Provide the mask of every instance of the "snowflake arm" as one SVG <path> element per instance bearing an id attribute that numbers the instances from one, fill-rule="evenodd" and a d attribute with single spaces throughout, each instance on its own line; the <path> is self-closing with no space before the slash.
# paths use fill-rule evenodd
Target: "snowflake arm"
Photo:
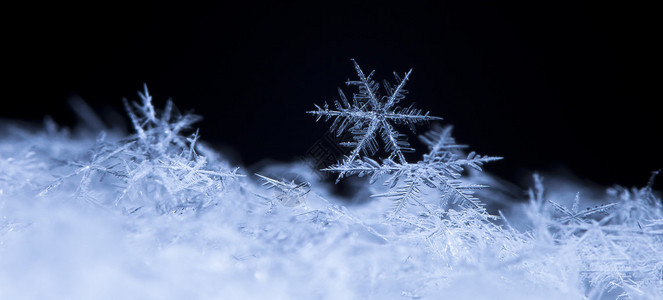
<path id="1" fill-rule="evenodd" d="M 453 127 L 451 125 L 443 127 L 435 124 L 432 129 L 426 133 L 419 136 L 420 141 L 425 144 L 426 144 L 429 149 L 429 153 L 424 155 L 424 161 L 429 161 L 437 157 L 443 156 L 445 154 L 452 154 L 453 152 L 463 148 L 467 148 L 467 145 L 458 145 L 451 134 Z"/>
<path id="2" fill-rule="evenodd" d="M 340 163 L 333 165 L 322 170 L 337 173 L 339 173 L 339 177 L 336 182 L 338 183 L 340 179 L 348 175 L 355 175 L 362 177 L 367 175 L 371 176 L 370 181 L 372 184 L 382 175 L 400 171 L 404 169 L 406 165 L 398 164 L 388 159 L 382 164 L 372 159 L 366 157 L 347 163 Z"/>
<path id="3" fill-rule="evenodd" d="M 394 202 L 394 206 L 392 210 L 391 216 L 393 217 L 398 216 L 401 212 L 407 205 L 409 203 L 415 202 L 421 206 L 424 205 L 419 201 L 421 190 L 420 188 L 421 184 L 421 178 L 413 176 L 406 179 L 404 185 L 395 190 L 397 191 L 380 194 L 373 195 L 370 197 L 382 197 L 391 198 Z"/>
<path id="4" fill-rule="evenodd" d="M 446 176 L 438 175 L 436 178 L 435 183 L 437 183 L 437 187 L 442 193 L 442 199 L 451 199 L 453 203 L 458 203 L 458 204 L 479 210 L 483 212 L 485 211 L 484 204 L 480 202 L 480 200 L 474 196 L 474 191 L 480 189 L 486 188 L 488 186 L 475 184 L 463 185 L 463 182 L 459 180 L 447 178 Z"/>
<path id="5" fill-rule="evenodd" d="M 413 69 L 410 69 L 405 75 L 402 80 L 395 71 L 394 73 L 395 79 L 398 84 L 396 88 L 392 90 L 390 84 L 385 80 L 384 84 L 387 91 L 391 95 L 385 105 L 385 109 L 387 110 L 404 98 L 407 91 L 403 89 Z"/>
<path id="6" fill-rule="evenodd" d="M 394 159 L 392 158 L 397 157 L 399 162 L 406 162 L 403 152 L 413 152 L 414 150 L 410 145 L 407 140 L 407 136 L 398 132 L 387 122 L 383 120 L 382 125 L 382 138 L 385 144 L 385 149 L 391 153 L 389 159 Z"/>
<path id="7" fill-rule="evenodd" d="M 354 67 L 360 80 L 358 81 L 347 81 L 346 84 L 349 85 L 355 85 L 359 87 L 359 93 L 355 96 L 357 100 L 362 101 L 368 103 L 375 109 L 379 109 L 379 103 L 377 93 L 380 85 L 371 79 L 375 72 L 374 70 L 366 77 L 364 73 L 358 64 L 354 59 L 351 59 L 354 65 Z"/>
<path id="8" fill-rule="evenodd" d="M 340 144 L 342 145 L 354 148 L 351 153 L 346 160 L 346 162 L 353 162 L 360 154 L 360 152 L 364 152 L 366 155 L 370 155 L 375 154 L 378 150 L 378 145 L 375 139 L 375 132 L 379 129 L 381 121 L 380 123 L 378 119 L 372 119 L 366 129 L 356 129 L 352 131 L 355 142 L 344 142 Z"/>

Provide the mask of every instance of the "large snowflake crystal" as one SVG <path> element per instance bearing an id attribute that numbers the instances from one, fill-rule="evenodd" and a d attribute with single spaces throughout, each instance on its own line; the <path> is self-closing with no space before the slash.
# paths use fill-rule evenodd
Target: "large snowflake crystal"
<path id="1" fill-rule="evenodd" d="M 353 135 L 353 141 L 340 143 L 341 145 L 354 148 L 341 164 L 346 165 L 352 164 L 360 155 L 362 151 L 366 155 L 374 155 L 378 149 L 376 137 L 378 131 L 385 145 L 385 151 L 389 153 L 389 159 L 396 159 L 401 163 L 405 162 L 404 152 L 414 151 L 407 140 L 407 136 L 395 130 L 393 124 L 407 124 L 413 132 L 414 125 L 433 120 L 442 120 L 438 117 L 429 116 L 429 112 L 424 113 L 419 109 L 412 106 L 407 107 L 395 106 L 408 94 L 404 87 L 412 71 L 410 69 L 402 78 L 394 72 L 396 81 L 394 87 L 385 81 L 384 85 L 388 96 L 380 96 L 379 91 L 379 84 L 372 79 L 374 70 L 367 77 L 353 58 L 353 61 L 359 80 L 346 82 L 347 85 L 359 87 L 359 92 L 353 95 L 353 102 L 349 103 L 344 93 L 339 88 L 340 102 L 335 100 L 335 110 L 329 108 L 326 102 L 323 107 L 316 105 L 317 110 L 307 112 L 317 116 L 317 121 L 324 117 L 327 120 L 335 118 L 331 128 L 339 136 L 346 131 Z"/>

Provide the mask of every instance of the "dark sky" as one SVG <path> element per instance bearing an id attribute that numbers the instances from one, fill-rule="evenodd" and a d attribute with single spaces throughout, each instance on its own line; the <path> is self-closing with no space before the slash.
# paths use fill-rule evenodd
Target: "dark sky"
<path id="1" fill-rule="evenodd" d="M 234 149 L 245 166 L 267 158 L 286 161 L 304 155 L 309 147 L 324 134 L 328 124 L 318 123 L 303 112 L 337 97 L 337 86 L 351 93 L 343 81 L 355 75 L 349 58 L 355 58 L 366 71 L 377 69 L 376 80 L 392 79 L 392 70 L 401 73 L 414 68 L 408 88 L 410 95 L 405 101 L 444 118 L 443 124 L 455 124 L 455 138 L 480 153 L 506 157 L 486 169 L 513 181 L 532 170 L 546 170 L 562 165 L 578 175 L 602 184 L 644 185 L 651 171 L 663 167 L 661 139 L 661 110 L 654 107 L 660 100 L 660 47 L 654 46 L 661 33 L 655 29 L 655 9 L 628 4 L 614 4 L 567 1 L 533 1 L 523 4 L 499 4 L 486 1 L 433 1 L 416 5 L 384 2 L 369 4 L 310 1 L 286 4 L 253 2 L 202 7 L 113 5 L 102 7 L 28 7 L 4 12 L 10 16 L 2 20 L 3 44 L 3 106 L 0 117 L 40 121 L 47 114 L 63 125 L 74 125 L 76 120 L 66 100 L 78 95 L 104 116 L 110 108 L 122 113 L 122 98 L 137 99 L 136 92 L 146 82 L 159 106 L 170 96 L 181 110 L 193 110 L 205 118 L 200 124 L 202 139 Z"/>

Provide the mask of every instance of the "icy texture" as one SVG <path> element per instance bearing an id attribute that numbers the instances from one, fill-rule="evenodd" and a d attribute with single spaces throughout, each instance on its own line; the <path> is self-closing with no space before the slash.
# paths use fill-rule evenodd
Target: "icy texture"
<path id="1" fill-rule="evenodd" d="M 250 176 L 224 162 L 221 156 L 205 148 L 194 134 L 185 133 L 196 117 L 178 114 L 171 103 L 162 110 L 155 109 L 147 91 L 142 92 L 140 104 L 128 104 L 135 132 L 125 138 L 112 130 L 105 134 L 70 133 L 49 122 L 44 130 L 31 131 L 4 124 L 0 128 L 0 299 L 440 299 L 614 299 L 620 296 L 636 299 L 663 299 L 663 207 L 649 185 L 643 188 L 612 188 L 604 199 L 559 196 L 554 190 L 544 191 L 543 179 L 536 177 L 529 202 L 508 207 L 498 222 L 485 212 L 463 205 L 400 214 L 390 219 L 383 214 L 393 211 L 393 202 L 368 197 L 372 193 L 389 193 L 389 187 L 367 185 L 357 193 L 357 205 L 336 197 L 305 165 L 274 166 Z M 458 156 L 449 129 L 437 129 L 424 137 L 430 149 L 420 164 L 449 162 L 441 153 L 457 155 L 450 161 L 472 167 L 466 156 Z M 430 188 L 431 193 L 419 193 L 419 202 L 440 205 L 441 192 Z M 477 172 L 463 179 L 469 182 L 491 182 L 490 176 Z M 396 154 L 392 163 L 409 166 L 416 174 L 428 169 L 399 161 Z M 296 179 L 281 179 L 283 173 L 297 174 Z M 358 156 L 353 162 L 368 162 Z M 490 196 L 481 198 L 490 205 Z"/>

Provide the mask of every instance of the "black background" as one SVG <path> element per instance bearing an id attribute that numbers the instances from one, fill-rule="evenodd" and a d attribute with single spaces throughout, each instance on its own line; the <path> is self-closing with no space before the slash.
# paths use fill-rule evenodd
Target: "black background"
<path id="1" fill-rule="evenodd" d="M 512 181 L 534 170 L 549 170 L 563 165 L 581 177 L 603 184 L 643 185 L 652 171 L 663 167 L 661 137 L 659 74 L 660 33 L 655 26 L 655 9 L 628 4 L 613 4 L 570 1 L 538 1 L 504 4 L 482 1 L 434 1 L 415 4 L 381 2 L 371 3 L 309 2 L 223 4 L 199 7 L 130 5 L 29 7 L 5 10 L 2 22 L 3 80 L 1 117 L 39 121 L 48 114 L 61 124 L 75 126 L 76 116 L 67 105 L 67 99 L 78 95 L 104 116 L 111 110 L 123 112 L 121 98 L 137 99 L 136 91 L 146 82 L 159 107 L 171 96 L 181 111 L 193 110 L 205 118 L 199 125 L 203 139 L 234 150 L 240 163 L 247 166 L 266 158 L 288 161 L 304 155 L 307 149 L 323 135 L 328 126 L 303 113 L 317 104 L 337 99 L 337 86 L 351 94 L 344 81 L 355 76 L 349 59 L 354 57 L 367 72 L 376 68 L 376 80 L 393 79 L 391 73 L 414 69 L 408 88 L 410 95 L 405 101 L 444 118 L 443 124 L 455 124 L 455 138 L 480 153 L 502 156 L 506 159 L 490 165 L 486 169 Z"/>

